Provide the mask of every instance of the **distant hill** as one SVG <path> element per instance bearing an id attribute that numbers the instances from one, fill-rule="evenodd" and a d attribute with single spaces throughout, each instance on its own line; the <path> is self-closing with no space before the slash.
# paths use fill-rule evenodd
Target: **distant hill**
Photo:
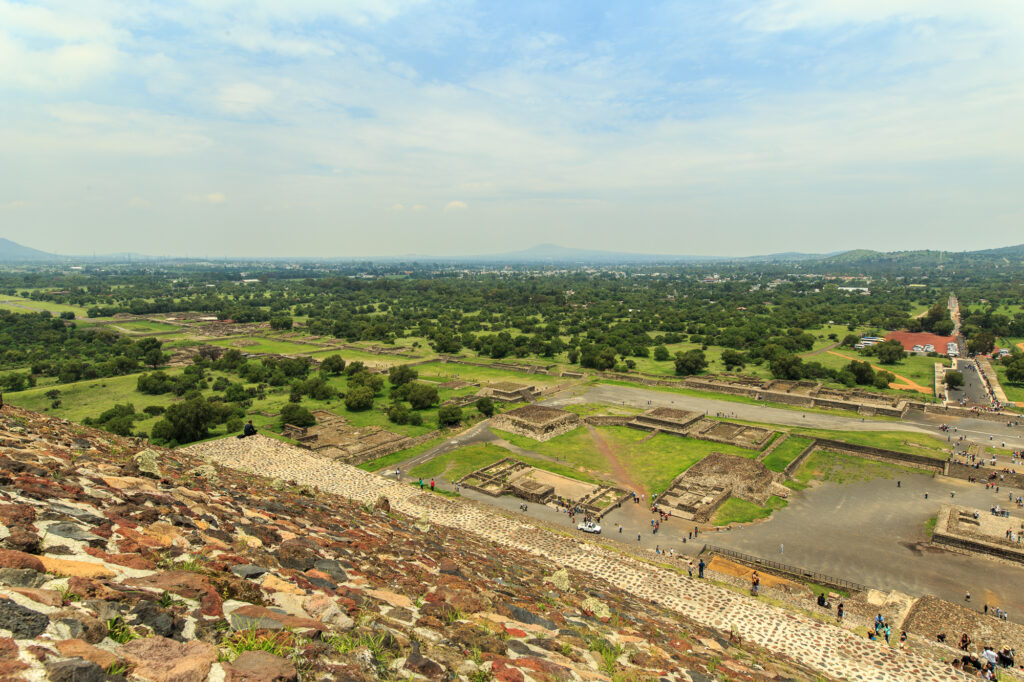
<path id="1" fill-rule="evenodd" d="M 4 238 L 0 238 L 0 262 L 37 262 L 59 260 L 61 257 L 54 254 L 27 247 Z"/>
<path id="2" fill-rule="evenodd" d="M 683 255 L 649 254 L 583 249 L 551 244 L 542 244 L 520 251 L 462 257 L 455 260 L 466 262 L 527 263 L 577 263 L 600 264 L 631 263 L 683 262 L 694 262 L 719 260 L 713 257 Z"/>

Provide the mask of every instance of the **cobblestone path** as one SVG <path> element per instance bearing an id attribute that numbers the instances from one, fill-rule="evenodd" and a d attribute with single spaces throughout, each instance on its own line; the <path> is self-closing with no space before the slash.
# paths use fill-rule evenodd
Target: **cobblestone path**
<path id="1" fill-rule="evenodd" d="M 499 523 L 485 507 L 422 492 L 412 486 L 312 455 L 307 451 L 259 435 L 244 439 L 227 439 L 194 445 L 183 450 L 227 467 L 299 483 L 365 503 L 372 503 L 383 494 L 396 511 L 437 524 L 472 532 L 505 546 L 532 552 L 559 564 L 600 578 L 697 621 L 736 634 L 773 652 L 808 665 L 833 678 L 900 682 L 962 679 L 959 674 L 939 662 L 864 639 L 844 629 L 778 608 L 726 589 L 642 562 L 590 543 L 578 541 L 523 522 L 502 518 Z"/>

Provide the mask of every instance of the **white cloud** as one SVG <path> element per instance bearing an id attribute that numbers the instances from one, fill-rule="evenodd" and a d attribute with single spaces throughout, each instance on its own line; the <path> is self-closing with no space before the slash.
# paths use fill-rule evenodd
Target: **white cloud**
<path id="1" fill-rule="evenodd" d="M 150 202 L 142 197 L 133 197 L 129 199 L 128 204 L 129 207 L 138 208 L 144 208 L 150 206 Z"/>
<path id="2" fill-rule="evenodd" d="M 248 114 L 264 107 L 272 101 L 274 96 L 271 91 L 253 83 L 244 82 L 233 84 L 222 88 L 217 97 L 218 105 L 223 111 L 233 114 Z"/>
<path id="3" fill-rule="evenodd" d="M 16 200 L 4 204 L 0 204 L 0 210 L 11 210 L 28 206 L 29 204 L 28 202 L 20 200 Z"/>
<path id="4" fill-rule="evenodd" d="M 459 211 L 467 209 L 468 205 L 462 201 L 456 200 L 448 202 L 444 208 L 445 212 Z"/>
<path id="5" fill-rule="evenodd" d="M 227 199 L 226 195 L 221 192 L 212 192 L 214 193 L 200 194 L 196 194 L 186 195 L 183 200 L 190 203 L 198 203 L 219 204 L 224 203 Z"/>
<path id="6" fill-rule="evenodd" d="M 62 45 L 50 50 L 33 50 L 0 30 L 0 85 L 49 92 L 78 88 L 89 82 L 111 73 L 120 62 L 121 56 L 115 47 L 102 43 L 92 42 Z"/>

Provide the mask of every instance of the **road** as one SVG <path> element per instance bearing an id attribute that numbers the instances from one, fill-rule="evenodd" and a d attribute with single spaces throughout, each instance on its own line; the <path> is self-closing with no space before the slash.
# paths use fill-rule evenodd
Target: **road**
<path id="1" fill-rule="evenodd" d="M 992 404 L 991 397 L 986 388 L 984 381 L 980 375 L 974 362 L 966 359 L 955 360 L 954 368 L 964 376 L 964 383 L 959 389 L 952 389 L 948 391 L 949 400 L 954 404 L 958 403 L 961 399 L 966 399 L 970 404 L 987 406 Z"/>
<path id="2" fill-rule="evenodd" d="M 1006 443 L 1006 447 L 1024 448 L 1024 425 L 1007 427 L 1006 423 L 947 415 L 911 412 L 901 421 L 884 421 L 773 407 L 763 404 L 753 404 L 714 399 L 710 397 L 688 395 L 639 387 L 598 384 L 566 390 L 541 403 L 546 405 L 555 406 L 584 402 L 631 406 L 646 409 L 656 407 L 672 407 L 698 411 L 748 421 L 803 427 L 852 431 L 904 431 L 943 436 L 939 428 L 942 423 L 958 427 L 958 432 L 978 441 Z"/>

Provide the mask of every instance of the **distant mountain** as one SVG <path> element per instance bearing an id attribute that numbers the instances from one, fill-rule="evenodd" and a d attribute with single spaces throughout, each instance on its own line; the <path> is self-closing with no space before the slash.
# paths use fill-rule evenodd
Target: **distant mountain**
<path id="1" fill-rule="evenodd" d="M 60 256 L 24 246 L 4 238 L 0 238 L 0 262 L 40 262 L 60 260 Z"/>

